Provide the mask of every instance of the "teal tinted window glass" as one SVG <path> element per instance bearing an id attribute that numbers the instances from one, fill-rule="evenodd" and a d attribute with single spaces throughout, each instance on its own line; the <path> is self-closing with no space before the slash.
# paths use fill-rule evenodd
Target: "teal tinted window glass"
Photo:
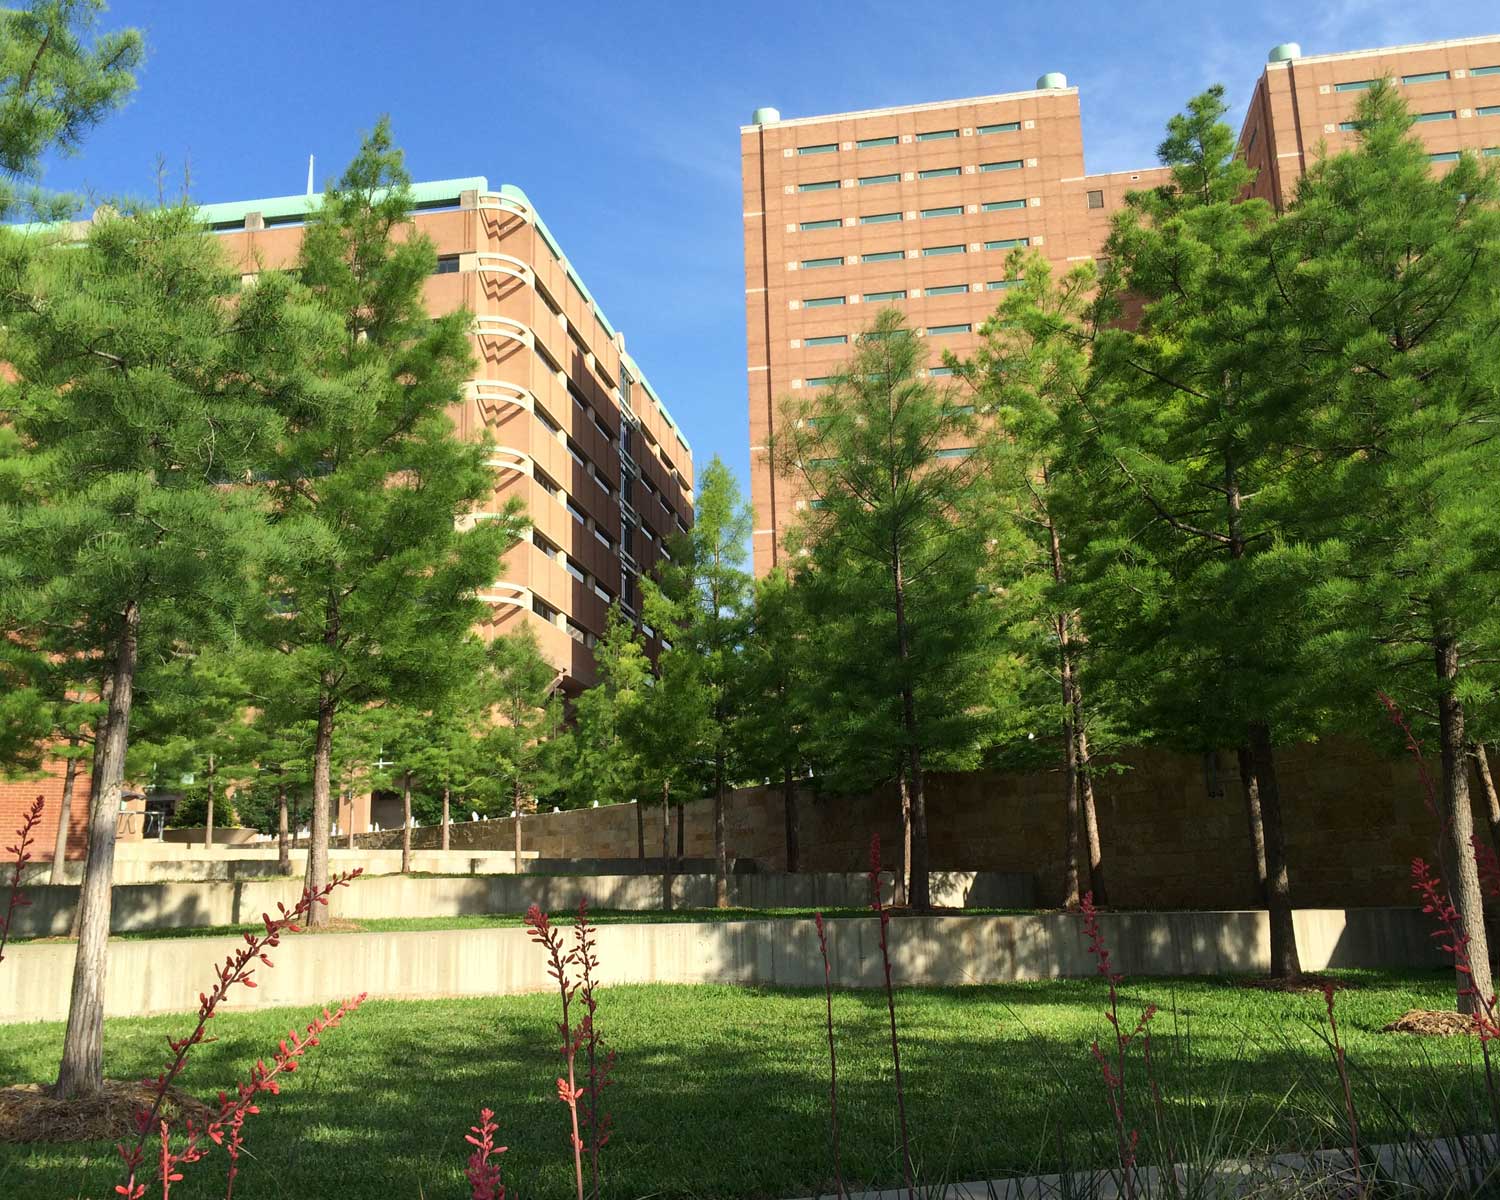
<path id="1" fill-rule="evenodd" d="M 1339 130 L 1346 132 L 1356 131 L 1359 127 L 1358 122 L 1354 121 L 1346 121 L 1339 124 Z"/>
<path id="2" fill-rule="evenodd" d="M 923 257 L 957 254 L 966 253 L 966 246 L 961 244 L 922 248 Z"/>
<path id="3" fill-rule="evenodd" d="M 906 290 L 895 290 L 882 292 L 868 293 L 863 296 L 863 300 L 868 303 L 878 303 L 889 302 L 906 299 L 907 295 Z"/>
<path id="4" fill-rule="evenodd" d="M 946 206 L 921 210 L 921 217 L 926 218 L 935 218 L 962 215 L 964 208 L 960 205 L 955 206 Z"/>
<path id="5" fill-rule="evenodd" d="M 972 328 L 970 323 L 957 323 L 930 327 L 926 330 L 929 336 L 936 336 L 969 333 Z"/>
<path id="6" fill-rule="evenodd" d="M 1461 156 L 1459 151 L 1452 151 L 1448 152 L 1440 152 L 1429 154 L 1429 161 L 1435 163 L 1458 161 Z"/>
<path id="7" fill-rule="evenodd" d="M 898 145 L 898 136 L 885 136 L 857 140 L 857 148 L 874 148 Z"/>
<path id="8" fill-rule="evenodd" d="M 804 193 L 831 190 L 837 190 L 840 186 L 840 182 L 836 180 L 803 183 L 798 185 L 798 191 Z"/>
<path id="9" fill-rule="evenodd" d="M 1006 211 L 1026 208 L 1026 199 L 1012 199 L 1008 200 L 987 202 L 982 204 L 982 211 L 988 212 L 995 211 Z"/>
<path id="10" fill-rule="evenodd" d="M 928 370 L 929 377 L 946 377 L 954 375 L 953 369 L 948 367 L 933 367 Z M 968 406 L 971 410 L 973 406 Z"/>
<path id="11" fill-rule="evenodd" d="M 968 456 L 973 453 L 973 447 L 958 447 L 938 450 L 934 456 L 938 458 L 963 458 Z"/>
<path id="12" fill-rule="evenodd" d="M 956 166 L 924 170 L 919 172 L 919 178 L 923 180 L 957 176 L 961 174 L 961 168 Z"/>
<path id="13" fill-rule="evenodd" d="M 985 242 L 985 250 L 1003 250 L 1007 249 L 1029 247 L 1030 243 L 1029 237 L 1021 237 L 1019 238 L 1002 239 L 991 241 Z"/>
<path id="14" fill-rule="evenodd" d="M 977 130 L 978 134 L 983 135 L 1020 131 L 1020 122 L 1005 122 L 1001 123 L 979 126 Z"/>
<path id="15" fill-rule="evenodd" d="M 1023 165 L 1022 160 L 1010 160 L 1000 162 L 982 163 L 979 168 L 981 172 L 991 172 L 1021 169 Z"/>
<path id="16" fill-rule="evenodd" d="M 1361 80 L 1357 81 L 1351 81 L 1335 84 L 1335 92 L 1349 92 L 1353 91 L 1366 90 L 1372 87 L 1374 82 L 1373 80 Z"/>
<path id="17" fill-rule="evenodd" d="M 902 221 L 902 214 L 898 212 L 864 215 L 859 218 L 861 225 L 897 222 Z"/>
<path id="18" fill-rule="evenodd" d="M 900 178 L 899 173 L 890 173 L 866 177 L 860 177 L 859 182 L 860 186 L 868 186 L 894 183 L 898 182 Z"/>
<path id="19" fill-rule="evenodd" d="M 916 135 L 916 140 L 920 142 L 953 139 L 958 137 L 958 129 L 944 130 L 923 132 Z"/>
<path id="20" fill-rule="evenodd" d="M 806 385 L 810 387 L 819 387 L 826 386 L 832 382 L 834 378 L 833 376 L 825 376 L 821 377 L 815 377 L 805 380 Z"/>
<path id="21" fill-rule="evenodd" d="M 1488 147 L 1483 150 L 1483 155 L 1492 157 L 1496 156 L 1500 156 L 1500 146 L 1495 147 Z"/>
<path id="22" fill-rule="evenodd" d="M 842 223 L 840 219 L 835 218 L 804 222 L 800 223 L 800 230 L 805 231 L 810 231 L 841 228 Z"/>
<path id="23" fill-rule="evenodd" d="M 1447 70 L 1412 74 L 1402 76 L 1400 81 L 1404 84 L 1420 84 L 1448 80 L 1450 76 Z"/>
<path id="24" fill-rule="evenodd" d="M 803 308 L 816 308 L 845 305 L 846 297 L 840 296 L 807 299 L 803 300 L 802 304 Z"/>
<path id="25" fill-rule="evenodd" d="M 1455 110 L 1446 110 L 1435 112 L 1417 114 L 1414 118 L 1414 122 L 1419 123 L 1450 120 L 1455 119 L 1456 115 Z"/>
<path id="26" fill-rule="evenodd" d="M 814 499 L 809 502 L 810 507 L 815 510 L 823 510 L 828 508 L 828 503 L 822 499 Z"/>
<path id="27" fill-rule="evenodd" d="M 848 336 L 842 334 L 815 337 L 806 339 L 804 345 L 808 347 L 816 347 L 840 345 L 848 344 Z"/>
<path id="28" fill-rule="evenodd" d="M 837 152 L 838 148 L 838 143 L 829 143 L 803 147 L 798 147 L 797 152 L 798 156 L 824 154 Z"/>
<path id="29" fill-rule="evenodd" d="M 986 290 L 992 291 L 997 290 L 1004 290 L 1018 286 L 1022 281 L 1018 279 L 990 281 L 986 283 Z"/>
<path id="30" fill-rule="evenodd" d="M 1476 109 L 1477 114 L 1482 117 L 1496 116 L 1500 116 L 1500 105 L 1478 107 L 1480 108 Z"/>
<path id="31" fill-rule="evenodd" d="M 967 284 L 953 284 L 927 288 L 925 294 L 930 297 L 965 294 L 970 290 Z"/>
<path id="32" fill-rule="evenodd" d="M 1472 76 L 1483 76 L 1500 75 L 1500 65 L 1472 68 L 1469 73 Z"/>
<path id="33" fill-rule="evenodd" d="M 804 269 L 813 269 L 842 266 L 844 262 L 843 257 L 825 257 L 802 261 L 800 266 Z"/>
<path id="34" fill-rule="evenodd" d="M 906 254 L 903 250 L 888 251 L 865 254 L 861 256 L 861 261 L 865 263 L 893 261 L 903 259 Z"/>

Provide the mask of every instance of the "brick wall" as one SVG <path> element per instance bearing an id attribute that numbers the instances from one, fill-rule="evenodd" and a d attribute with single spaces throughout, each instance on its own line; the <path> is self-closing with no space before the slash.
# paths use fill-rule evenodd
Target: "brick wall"
<path id="1" fill-rule="evenodd" d="M 50 861 L 54 848 L 61 803 L 65 765 L 62 761 L 49 758 L 44 763 L 41 778 L 16 781 L 0 780 L 0 838 L 0 847 L 13 844 L 13 834 L 20 824 L 26 811 L 38 795 L 44 796 L 45 804 L 41 822 L 35 833 L 34 860 Z M 79 769 L 75 784 L 75 794 L 70 816 L 67 852 L 68 858 L 82 858 L 85 847 L 86 811 L 89 780 L 87 768 Z"/>
<path id="2" fill-rule="evenodd" d="M 1097 783 L 1099 818 L 1113 904 L 1129 907 L 1232 908 L 1254 905 L 1255 896 L 1242 791 L 1232 753 L 1209 759 L 1138 750 L 1124 757 L 1121 772 L 1105 774 Z M 1436 822 L 1425 809 L 1415 769 L 1406 758 L 1389 759 L 1358 743 L 1336 740 L 1284 751 L 1279 760 L 1294 903 L 1305 908 L 1409 904 L 1409 861 L 1415 854 L 1435 858 Z M 1041 903 L 1055 903 L 1060 895 L 1064 828 L 1061 778 L 1058 773 L 937 775 L 930 780 L 929 821 L 933 867 L 1035 873 Z M 894 796 L 820 797 L 807 793 L 801 801 L 802 867 L 810 871 L 863 870 L 872 832 L 880 832 L 889 862 L 899 843 L 898 813 Z M 523 849 L 556 858 L 614 858 L 637 854 L 636 816 L 632 805 L 523 817 Z M 731 852 L 779 869 L 785 862 L 783 809 L 779 790 L 759 788 L 735 792 L 726 818 Z M 510 819 L 455 826 L 454 848 L 509 849 L 513 833 Z M 686 804 L 685 852 L 694 858 L 712 855 L 712 804 L 707 800 Z M 645 810 L 647 856 L 660 853 L 660 809 L 649 805 Z M 359 839 L 363 845 L 399 844 L 399 830 Z M 438 829 L 416 830 L 415 845 L 436 845 Z"/>

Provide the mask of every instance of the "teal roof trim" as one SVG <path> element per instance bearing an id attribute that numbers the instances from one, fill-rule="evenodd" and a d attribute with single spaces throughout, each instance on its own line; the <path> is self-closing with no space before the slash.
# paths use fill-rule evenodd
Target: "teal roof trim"
<path id="1" fill-rule="evenodd" d="M 259 213 L 268 220 L 304 217 L 320 208 L 324 199 L 321 192 L 310 195 L 283 196 L 197 206 L 200 219 L 211 226 L 240 222 L 250 213 Z M 457 204 L 463 191 L 488 191 L 488 182 L 483 176 L 411 184 L 410 189 L 416 210 L 448 203 Z"/>

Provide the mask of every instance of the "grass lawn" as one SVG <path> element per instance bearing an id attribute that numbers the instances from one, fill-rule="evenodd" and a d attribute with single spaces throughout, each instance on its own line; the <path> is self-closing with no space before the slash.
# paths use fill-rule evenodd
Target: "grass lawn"
<path id="1" fill-rule="evenodd" d="M 369 1003 L 326 1039 L 247 1126 L 247 1155 L 234 1195 L 247 1199 L 464 1197 L 465 1133 L 482 1105 L 496 1109 L 507 1184 L 522 1198 L 568 1196 L 572 1192 L 566 1111 L 554 1096 L 556 997 L 542 994 L 481 1000 Z M 616 1130 L 606 1152 L 608 1197 L 786 1197 L 810 1194 L 828 1183 L 827 1062 L 822 993 L 705 986 L 630 986 L 603 991 L 599 1022 L 620 1055 L 609 1097 Z M 897 1000 L 909 1118 L 919 1164 L 928 1178 L 976 1178 L 1109 1160 L 1108 1115 L 1088 1041 L 1108 1035 L 1098 979 L 901 992 Z M 1153 1044 L 1172 1123 L 1191 1124 L 1225 1151 L 1343 1144 L 1342 1100 L 1317 1031 L 1324 1014 L 1322 994 L 1276 994 L 1200 979 L 1129 982 L 1122 1000 L 1131 1018 L 1147 1001 L 1161 1004 Z M 1479 1076 L 1473 1039 L 1426 1040 L 1378 1033 L 1379 1027 L 1411 1007 L 1446 1007 L 1454 994 L 1450 971 L 1412 974 L 1353 973 L 1337 1004 L 1368 1142 L 1400 1135 L 1405 1114 L 1419 1113 L 1427 1132 L 1440 1132 L 1436 1095 L 1475 1113 Z M 884 997 L 873 990 L 835 996 L 845 1174 L 854 1185 L 900 1182 Z M 118 1176 L 110 1146 L 0 1146 L 0 1196 L 15 1200 L 110 1196 Z M 270 1051 L 301 1009 L 236 1014 L 232 1005 L 213 1024 L 218 1040 L 197 1050 L 185 1077 L 186 1086 L 209 1097 Z M 156 1073 L 167 1035 L 188 1030 L 191 1016 L 108 1021 L 106 1073 L 120 1079 Z M 42 1080 L 56 1073 L 62 1025 L 0 1026 L 0 1083 Z M 174 1198 L 222 1196 L 222 1154 L 188 1168 Z M 1146 1098 L 1138 1067 L 1132 1066 L 1131 1106 Z"/>

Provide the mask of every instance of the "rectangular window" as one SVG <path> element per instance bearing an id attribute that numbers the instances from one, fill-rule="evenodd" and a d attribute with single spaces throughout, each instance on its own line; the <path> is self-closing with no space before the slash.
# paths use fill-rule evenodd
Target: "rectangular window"
<path id="1" fill-rule="evenodd" d="M 1339 127 L 1340 131 L 1347 132 L 1357 131 L 1359 128 L 1359 123 L 1356 121 L 1348 121 L 1340 122 Z"/>
<path id="2" fill-rule="evenodd" d="M 954 139 L 958 137 L 958 129 L 922 132 L 915 135 L 918 142 Z"/>
<path id="3" fill-rule="evenodd" d="M 1469 71 L 1470 76 L 1483 76 L 1500 75 L 1500 65 L 1489 66 L 1473 68 Z"/>
<path id="4" fill-rule="evenodd" d="M 1017 121 L 985 125 L 977 127 L 977 133 L 981 135 L 1014 132 L 1019 131 L 1021 124 Z"/>
<path id="5" fill-rule="evenodd" d="M 835 218 L 804 222 L 800 223 L 800 230 L 804 232 L 839 228 L 843 225 L 840 219 Z"/>
<path id="6" fill-rule="evenodd" d="M 833 382 L 835 376 L 823 376 L 821 377 L 811 377 L 805 380 L 806 386 L 811 387 L 823 387 L 828 385 Z"/>
<path id="7" fill-rule="evenodd" d="M 843 306 L 846 302 L 846 297 L 841 296 L 806 299 L 802 301 L 802 308 L 817 308 L 837 306 Z"/>
<path id="8" fill-rule="evenodd" d="M 1401 76 L 1401 83 L 1407 85 L 1428 83 L 1448 80 L 1450 76 L 1447 70 L 1437 71 L 1405 75 Z"/>
<path id="9" fill-rule="evenodd" d="M 966 246 L 962 244 L 950 245 L 923 248 L 922 257 L 937 256 L 966 253 Z"/>
<path id="10" fill-rule="evenodd" d="M 856 146 L 861 149 L 884 147 L 898 145 L 898 136 L 883 136 L 857 140 Z"/>
<path id="11" fill-rule="evenodd" d="M 982 163 L 979 168 L 981 172 L 990 172 L 1016 170 L 1023 167 L 1023 160 L 1009 160 L 1000 162 Z"/>
<path id="12" fill-rule="evenodd" d="M 1488 147 L 1483 150 L 1483 156 L 1492 157 L 1500 156 L 1500 146 Z"/>
<path id="13" fill-rule="evenodd" d="M 1429 161 L 1435 163 L 1450 162 L 1454 162 L 1459 160 L 1461 156 L 1460 152 L 1456 151 L 1451 151 L 1447 152 L 1442 152 L 1432 153 L 1428 155 Z"/>
<path id="14" fill-rule="evenodd" d="M 798 185 L 798 191 L 804 193 L 840 189 L 840 180 L 829 180 L 803 183 Z"/>
<path id="15" fill-rule="evenodd" d="M 902 213 L 898 212 L 865 215 L 860 217 L 859 221 L 861 225 L 897 222 L 902 221 Z"/>
<path id="16" fill-rule="evenodd" d="M 838 148 L 838 143 L 828 143 L 796 148 L 799 156 L 826 154 L 837 152 Z"/>
<path id="17" fill-rule="evenodd" d="M 966 294 L 969 292 L 969 286 L 965 284 L 953 284 L 951 285 L 942 285 L 935 287 L 928 287 L 925 291 L 926 296 L 931 297 Z"/>
<path id="18" fill-rule="evenodd" d="M 1104 206 L 1104 195 L 1102 190 L 1097 189 L 1087 191 L 1087 208 L 1091 210 L 1102 209 Z"/>
<path id="19" fill-rule="evenodd" d="M 859 186 L 872 186 L 896 183 L 901 179 L 899 173 L 889 173 L 859 178 Z"/>
<path id="20" fill-rule="evenodd" d="M 961 168 L 957 166 L 928 169 L 919 172 L 919 179 L 925 180 L 957 176 L 961 175 Z"/>
<path id="21" fill-rule="evenodd" d="M 442 274 L 457 273 L 459 269 L 459 255 L 445 255 L 437 258 L 433 274 Z"/>
<path id="22" fill-rule="evenodd" d="M 564 556 L 561 560 L 562 564 L 567 572 L 574 578 L 580 582 L 584 582 L 586 577 L 584 572 L 574 564 L 572 560 Z"/>
<path id="23" fill-rule="evenodd" d="M 1456 113 L 1453 109 L 1435 112 L 1417 114 L 1414 118 L 1414 123 L 1419 123 L 1452 120 L 1456 118 Z"/>
<path id="24" fill-rule="evenodd" d="M 990 291 L 1001 290 L 1006 290 L 1020 285 L 1022 281 L 1019 279 L 989 281 L 986 285 L 986 290 Z"/>
<path id="25" fill-rule="evenodd" d="M 844 257 L 827 257 L 807 260 L 803 260 L 800 265 L 803 270 L 842 266 L 844 262 Z"/>
<path id="26" fill-rule="evenodd" d="M 935 454 L 935 457 L 949 459 L 966 457 L 973 453 L 973 447 L 959 447 L 938 450 Z"/>
<path id="27" fill-rule="evenodd" d="M 1017 237 L 1019 238 L 1002 239 L 985 242 L 985 250 L 1002 250 L 1029 247 L 1030 243 L 1029 237 Z"/>
<path id="28" fill-rule="evenodd" d="M 824 499 L 819 498 L 809 501 L 809 507 L 814 510 L 823 510 L 827 508 L 829 504 Z"/>
<path id="29" fill-rule="evenodd" d="M 581 524 L 586 524 L 586 519 L 584 513 L 570 499 L 565 501 L 566 506 L 568 511 L 575 521 Z"/>
<path id="30" fill-rule="evenodd" d="M 969 333 L 973 329 L 970 323 L 957 323 L 928 327 L 927 332 L 928 336 L 938 336 Z"/>
<path id="31" fill-rule="evenodd" d="M 808 338 L 804 341 L 804 345 L 809 348 L 826 346 L 845 345 L 848 341 L 848 335 L 830 335 Z"/>
<path id="32" fill-rule="evenodd" d="M 865 254 L 861 256 L 861 262 L 868 263 L 901 260 L 905 255 L 904 250 L 892 250 Z"/>
<path id="33" fill-rule="evenodd" d="M 945 367 L 935 367 L 929 368 L 928 373 L 930 377 L 948 377 L 954 374 L 953 368 Z"/>
<path id="34" fill-rule="evenodd" d="M 924 219 L 957 216 L 963 214 L 963 205 L 954 205 L 921 210 L 921 215 Z"/>
<path id="35" fill-rule="evenodd" d="M 1024 209 L 1026 205 L 1026 199 L 1012 199 L 1008 200 L 987 202 L 982 204 L 982 211 L 988 212 L 997 211 L 1006 211 Z"/>
<path id="36" fill-rule="evenodd" d="M 611 539 L 596 527 L 593 531 L 595 539 L 603 546 L 607 549 L 613 550 L 614 546 Z"/>
<path id="37" fill-rule="evenodd" d="M 905 290 L 895 290 L 882 292 L 868 293 L 863 296 L 864 303 L 882 303 L 907 299 L 907 294 Z"/>
<path id="38" fill-rule="evenodd" d="M 1500 105 L 1484 106 L 1476 109 L 1476 114 L 1481 117 L 1500 116 Z"/>
<path id="39" fill-rule="evenodd" d="M 1375 80 L 1360 80 L 1358 81 L 1350 81 L 1335 84 L 1335 92 L 1347 92 L 1367 90 L 1373 86 Z"/>

